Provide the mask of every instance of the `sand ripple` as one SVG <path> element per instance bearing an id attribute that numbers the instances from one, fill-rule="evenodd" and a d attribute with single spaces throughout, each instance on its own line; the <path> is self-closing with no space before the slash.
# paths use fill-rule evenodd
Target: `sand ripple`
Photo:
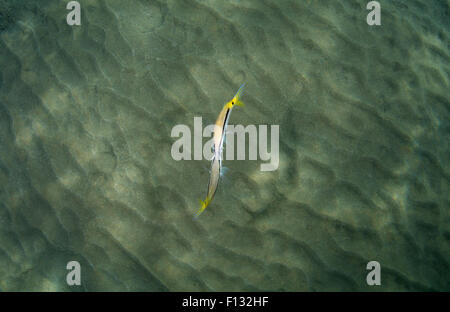
<path id="1" fill-rule="evenodd" d="M 192 0 L 152 1 L 92 0 L 83 5 L 82 27 L 70 27 L 65 24 L 65 8 L 59 1 L 42 1 L 19 9 L 11 1 L 0 1 L 1 14 L 10 14 L 0 23 L 0 290 L 72 290 L 65 284 L 66 262 L 77 259 L 82 265 L 82 290 L 213 290 L 217 291 L 238 290 L 374 290 L 366 285 L 366 263 L 374 259 L 382 264 L 382 290 L 450 290 L 449 139 L 449 7 L 445 1 L 400 0 L 383 4 L 382 27 L 370 29 L 365 22 L 365 1 L 242 1 Z M 205 122 L 212 122 L 221 106 L 243 81 L 247 81 L 246 107 L 233 114 L 233 124 L 280 124 L 280 170 L 261 174 L 258 162 L 242 161 L 228 162 L 229 172 L 212 205 L 198 222 L 191 220 L 208 180 L 207 161 L 175 162 L 170 156 L 170 129 L 177 123 L 192 125 L 194 116 L 203 116 Z"/>

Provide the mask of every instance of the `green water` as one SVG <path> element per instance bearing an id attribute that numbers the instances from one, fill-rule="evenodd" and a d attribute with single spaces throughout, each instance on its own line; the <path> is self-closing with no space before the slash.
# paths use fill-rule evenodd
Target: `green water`
<path id="1" fill-rule="evenodd" d="M 381 1 L 381 26 L 367 26 L 366 0 L 242 0 L 173 0 L 165 1 L 81 0 L 81 26 L 66 25 L 66 1 L 1 1 L 0 6 L 0 289 L 4 291 L 224 291 L 270 290 L 275 291 L 450 291 L 449 133 L 450 25 L 448 0 L 409 0 Z M 204 124 L 213 123 L 221 109 L 244 81 L 247 85 L 242 99 L 247 105 L 234 109 L 229 124 L 280 126 L 279 169 L 261 173 L 261 160 L 223 161 L 228 170 L 213 201 L 197 221 L 192 219 L 205 195 L 209 177 L 209 160 L 176 161 L 171 157 L 172 127 L 182 123 L 192 128 L 195 116 L 202 116 Z M 81 264 L 81 286 L 66 285 L 66 264 L 73 259 Z M 366 264 L 373 259 L 381 264 L 381 286 L 368 286 Z"/>

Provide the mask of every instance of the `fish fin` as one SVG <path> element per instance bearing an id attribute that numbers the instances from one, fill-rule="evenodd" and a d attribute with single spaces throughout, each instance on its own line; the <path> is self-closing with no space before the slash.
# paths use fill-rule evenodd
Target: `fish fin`
<path id="1" fill-rule="evenodd" d="M 210 173 L 210 169 L 203 165 L 202 168 L 203 170 L 209 173 Z"/>
<path id="2" fill-rule="evenodd" d="M 221 168 L 220 176 L 222 177 L 228 172 L 229 168 L 224 166 L 222 167 Z"/>
<path id="3" fill-rule="evenodd" d="M 209 202 L 208 198 L 207 197 L 204 201 L 200 199 L 200 200 L 201 207 L 195 215 L 193 219 L 197 219 L 206 208 L 208 206 Z"/>
<path id="4" fill-rule="evenodd" d="M 239 99 L 240 95 L 241 96 L 245 86 L 245 83 L 243 83 L 238 90 L 234 98 Z"/>
<path id="5" fill-rule="evenodd" d="M 243 102 L 239 100 L 234 104 L 242 107 L 246 106 L 245 105 L 244 102 Z"/>

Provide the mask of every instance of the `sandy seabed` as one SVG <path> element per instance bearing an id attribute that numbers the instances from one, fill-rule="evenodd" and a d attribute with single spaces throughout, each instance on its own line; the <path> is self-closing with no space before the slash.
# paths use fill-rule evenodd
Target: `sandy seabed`
<path id="1" fill-rule="evenodd" d="M 263 0 L 82 1 L 82 26 L 67 26 L 65 1 L 1 1 L 0 13 L 0 290 L 71 291 L 251 291 L 383 291 L 450 290 L 449 136 L 450 24 L 448 0 L 410 0 L 382 1 L 382 26 L 367 26 L 366 0 Z M 212 203 L 198 221 L 191 219 L 207 190 L 209 161 L 174 161 L 171 156 L 171 128 L 178 123 L 193 126 L 193 116 L 202 116 L 205 123 L 213 123 L 222 106 L 244 81 L 248 84 L 243 99 L 247 106 L 234 109 L 230 124 L 280 124 L 280 167 L 274 172 L 260 172 L 261 161 L 230 161 L 225 164 L 229 169 Z M 70 288 L 66 283 L 66 264 L 73 259 L 81 262 L 82 286 Z M 367 263 L 373 259 L 381 263 L 382 285 L 375 288 L 366 285 Z"/>

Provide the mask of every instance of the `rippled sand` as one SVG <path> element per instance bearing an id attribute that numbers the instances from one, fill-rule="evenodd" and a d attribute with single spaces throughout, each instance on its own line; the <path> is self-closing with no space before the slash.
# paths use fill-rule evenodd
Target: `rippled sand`
<path id="1" fill-rule="evenodd" d="M 173 0 L 169 1 L 82 1 L 82 27 L 67 27 L 65 1 L 31 1 L 25 8 L 4 0 L 0 2 L 0 84 L 0 290 L 62 291 L 67 290 L 223 291 L 269 290 L 302 291 L 379 290 L 450 290 L 449 126 L 449 5 L 447 1 L 404 0 L 382 1 L 382 27 L 369 27 L 366 23 L 366 1 L 268 1 Z M 259 172 L 260 161 L 229 161 L 224 164 L 230 168 L 213 202 L 198 221 L 191 220 L 208 185 L 208 161 L 175 161 L 170 157 L 172 127 L 177 124 L 193 125 L 193 116 L 202 116 L 205 123 L 213 122 L 222 106 L 246 80 L 245 107 L 234 110 L 231 124 L 280 124 L 280 168 L 275 172 Z M 73 259 L 82 263 L 82 287 L 66 286 L 66 264 Z M 366 285 L 366 264 L 373 259 L 381 263 L 382 286 L 375 288 Z"/>

